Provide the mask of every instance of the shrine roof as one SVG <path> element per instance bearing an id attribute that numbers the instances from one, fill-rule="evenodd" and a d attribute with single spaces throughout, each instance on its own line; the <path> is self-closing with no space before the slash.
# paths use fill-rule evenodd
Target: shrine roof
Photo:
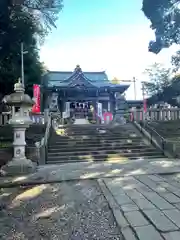
<path id="1" fill-rule="evenodd" d="M 116 89 L 119 91 L 123 92 L 129 88 L 129 85 L 115 84 L 111 83 L 108 79 L 108 77 L 105 71 L 97 72 L 83 72 L 78 64 L 73 72 L 67 71 L 50 71 L 44 76 L 43 83 L 45 87 L 50 88 L 54 87 L 57 88 L 79 87 L 100 88 L 107 88 Z"/>

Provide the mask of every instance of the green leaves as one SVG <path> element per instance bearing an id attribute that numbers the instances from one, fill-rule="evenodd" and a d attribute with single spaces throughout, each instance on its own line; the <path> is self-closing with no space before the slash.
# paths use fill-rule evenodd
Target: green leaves
<path id="1" fill-rule="evenodd" d="M 62 9 L 62 0 L 0 0 L 0 90 L 3 95 L 8 94 L 13 91 L 13 85 L 21 75 L 21 44 L 23 41 L 24 47 L 24 51 L 28 51 L 24 56 L 24 63 L 25 81 L 27 90 L 29 94 L 32 94 L 32 85 L 35 83 L 40 83 L 41 77 L 44 70 L 44 65 L 40 62 L 39 55 L 39 51 L 37 47 L 44 39 L 50 30 L 55 26 L 55 22 L 58 16 L 59 11 Z"/>
<path id="2" fill-rule="evenodd" d="M 156 53 L 156 54 L 160 52 L 163 48 L 167 48 L 173 44 L 174 43 L 179 44 L 180 42 L 180 0 L 143 0 L 143 5 L 142 10 L 147 18 L 151 21 L 151 27 L 155 32 L 155 41 L 150 41 L 149 46 L 149 51 Z"/>
<path id="3" fill-rule="evenodd" d="M 162 65 L 158 63 L 154 63 L 154 64 L 150 66 L 150 67 L 146 69 L 144 73 L 149 76 L 149 82 L 144 82 L 144 86 L 146 93 L 150 96 L 155 95 L 164 91 L 164 89 L 168 87 L 171 84 L 172 80 L 171 73 L 172 75 L 171 69 L 167 68 L 166 68 Z"/>

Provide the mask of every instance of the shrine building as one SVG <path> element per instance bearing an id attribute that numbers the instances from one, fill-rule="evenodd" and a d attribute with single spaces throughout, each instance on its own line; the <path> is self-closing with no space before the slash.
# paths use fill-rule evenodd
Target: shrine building
<path id="1" fill-rule="evenodd" d="M 41 90 L 41 101 L 42 111 L 48 109 L 52 112 L 62 112 L 66 111 L 66 103 L 69 103 L 70 111 L 81 111 L 79 112 L 88 111 L 92 106 L 96 111 L 97 107 L 97 103 L 101 103 L 102 111 L 106 111 L 113 112 L 116 108 L 116 99 L 119 97 L 123 97 L 124 92 L 129 88 L 129 84 L 124 85 L 122 84 L 114 84 L 109 80 L 107 75 L 105 71 L 97 72 L 83 72 L 80 66 L 78 64 L 74 70 L 75 71 L 49 71 L 42 77 Z"/>

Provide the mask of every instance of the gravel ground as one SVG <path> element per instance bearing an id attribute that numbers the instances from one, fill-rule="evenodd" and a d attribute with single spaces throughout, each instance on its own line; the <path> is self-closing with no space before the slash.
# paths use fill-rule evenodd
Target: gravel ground
<path id="1" fill-rule="evenodd" d="M 5 196 L 10 191 L 10 196 L 6 197 L 6 203 L 9 202 L 7 207 L 3 209 L 4 205 L 0 210 L 0 239 L 5 240 L 34 240 L 97 240 L 114 240 L 123 239 L 115 222 L 114 218 L 102 193 L 96 181 L 88 180 L 83 181 L 76 181 L 65 183 L 61 183 L 44 185 L 40 185 L 35 187 L 20 189 L 7 189 L 3 192 Z"/>

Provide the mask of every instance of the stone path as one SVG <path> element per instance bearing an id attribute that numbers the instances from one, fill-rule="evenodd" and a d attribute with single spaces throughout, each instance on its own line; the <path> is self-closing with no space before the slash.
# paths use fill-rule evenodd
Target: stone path
<path id="1" fill-rule="evenodd" d="M 126 240 L 179 240 L 180 238 L 180 175 L 172 175 L 163 177 L 156 175 L 142 175 L 144 176 L 126 177 L 122 178 L 100 179 L 98 181 L 105 196 L 108 201 L 117 222 Z"/>

